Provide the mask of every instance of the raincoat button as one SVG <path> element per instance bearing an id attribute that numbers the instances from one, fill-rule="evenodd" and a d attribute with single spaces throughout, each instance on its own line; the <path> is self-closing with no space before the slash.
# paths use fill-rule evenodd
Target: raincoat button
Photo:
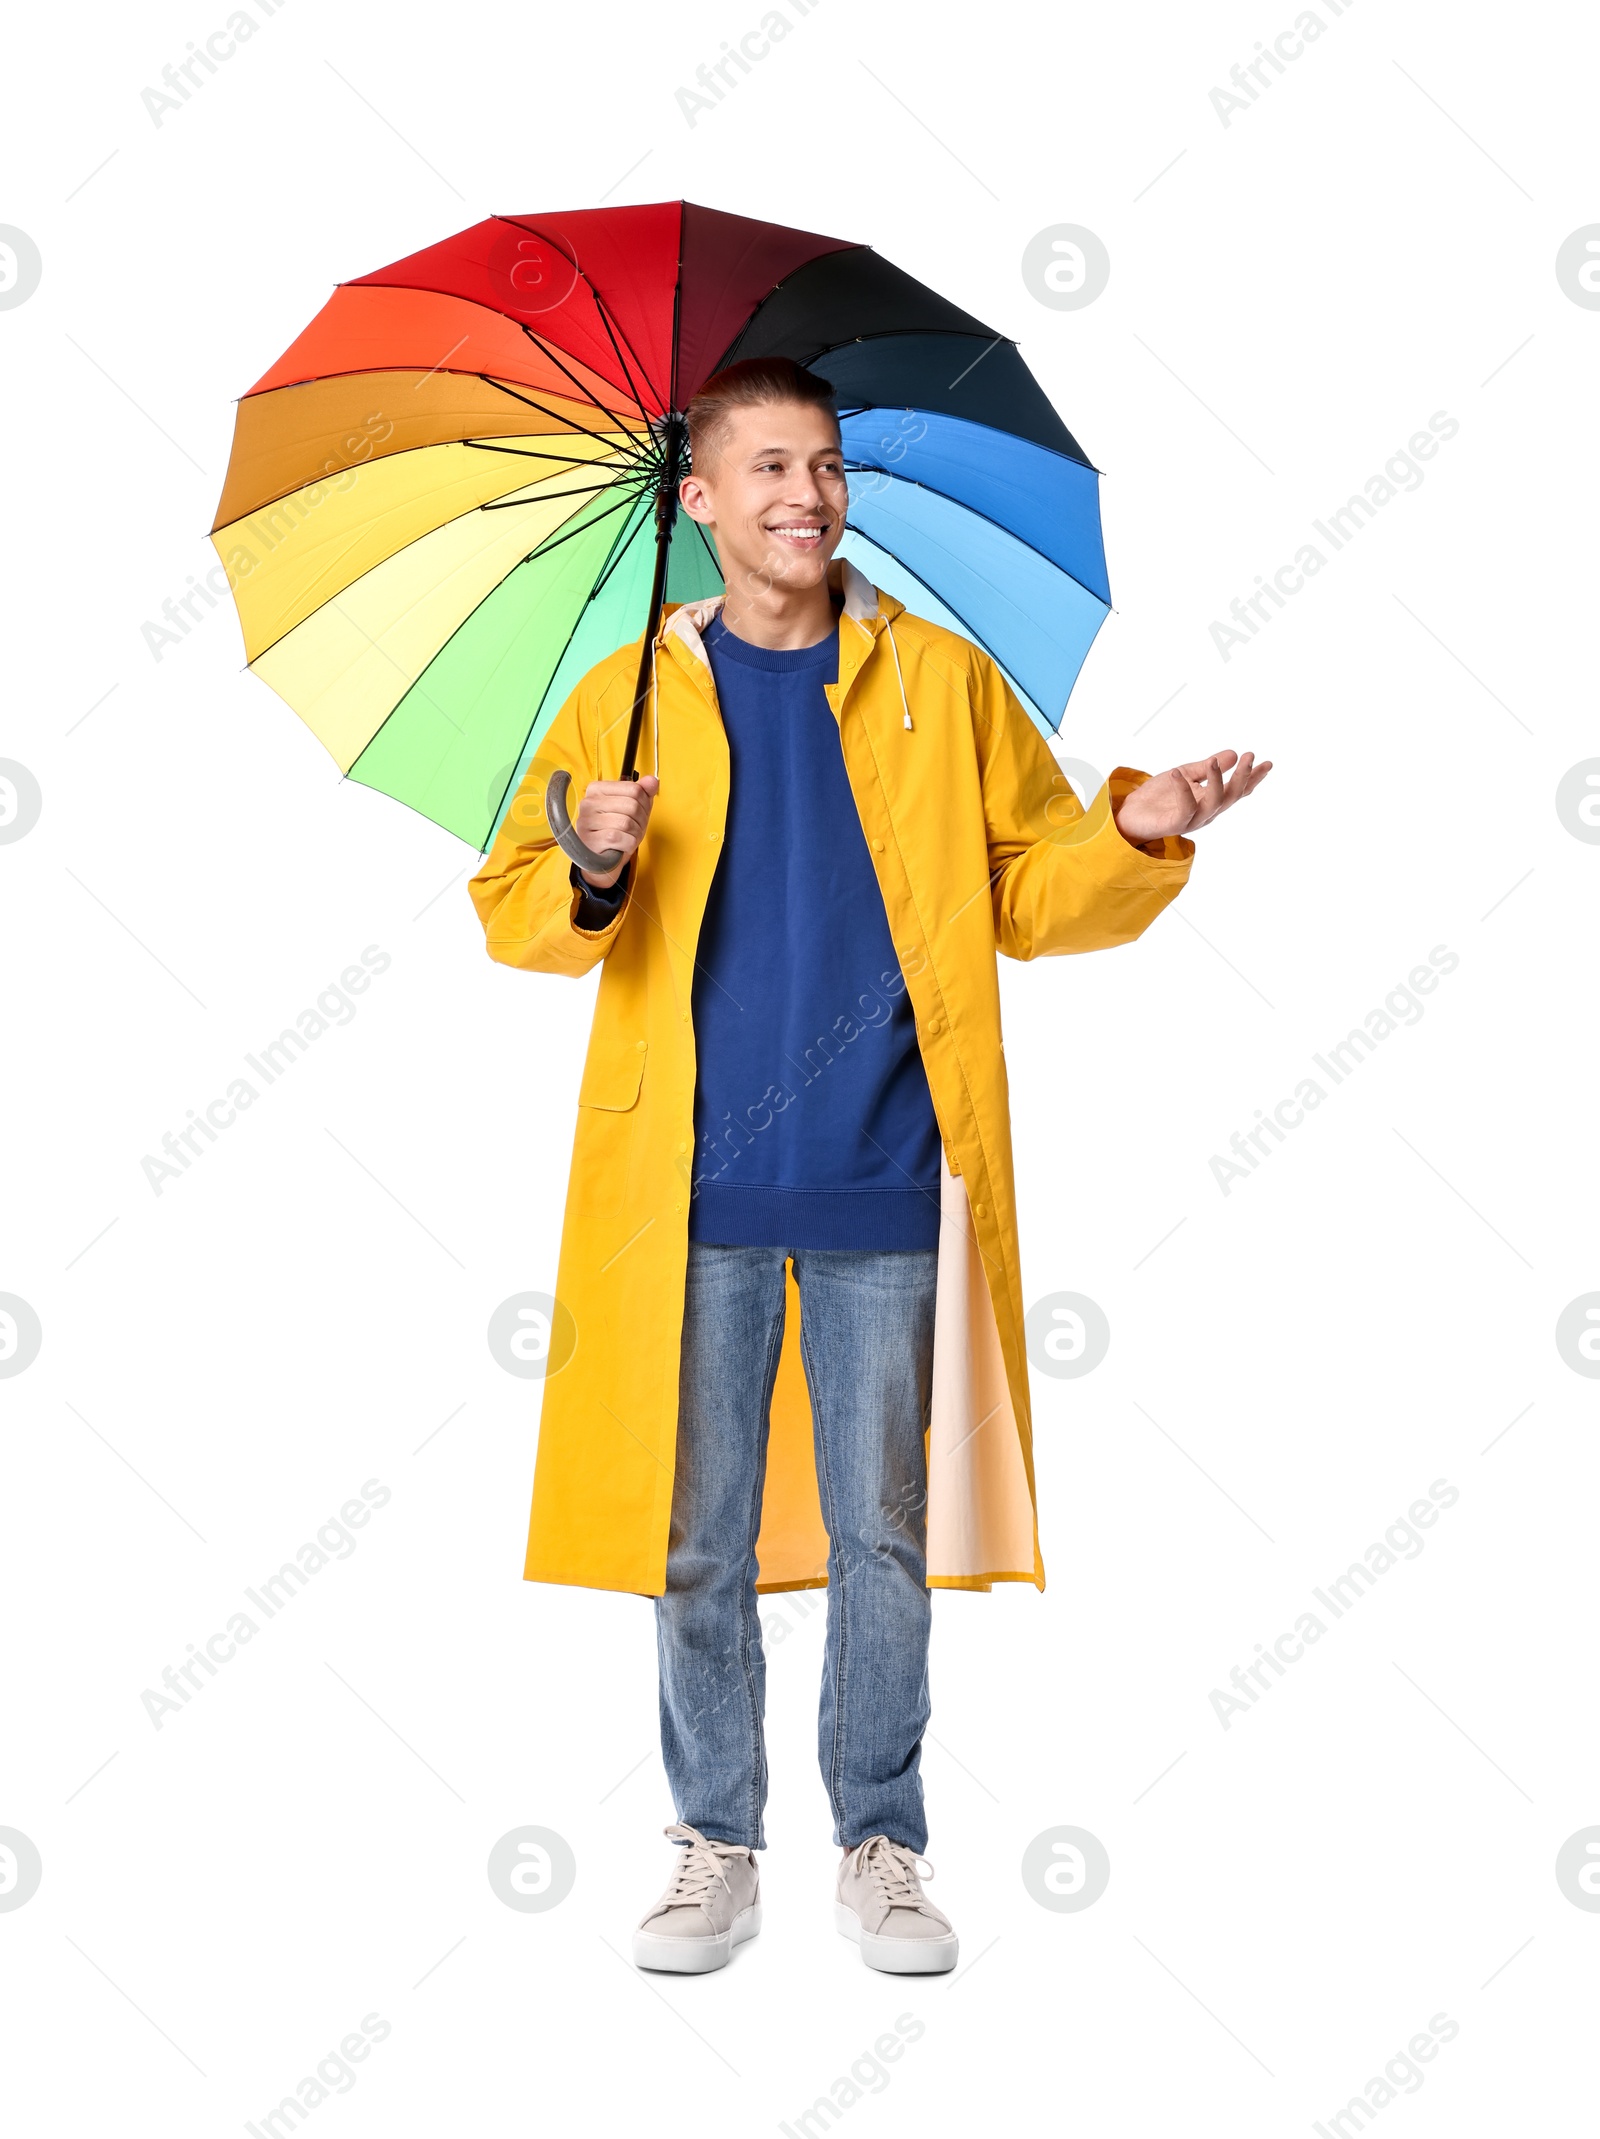
<path id="1" fill-rule="evenodd" d="M 682 1140 L 678 1146 L 678 1151 L 679 1155 L 685 1155 L 691 1150 L 691 1143 L 687 1140 Z"/>
<path id="2" fill-rule="evenodd" d="M 872 842 L 873 851 L 880 853 L 884 851 L 884 842 L 880 839 L 874 839 Z"/>
<path id="3" fill-rule="evenodd" d="M 636 1042 L 636 1047 L 638 1051 L 645 1051 L 647 1043 L 643 1038 Z"/>
<path id="4" fill-rule="evenodd" d="M 980 1218 L 987 1216 L 987 1207 L 983 1202 L 979 1202 L 974 1205 L 974 1214 Z"/>

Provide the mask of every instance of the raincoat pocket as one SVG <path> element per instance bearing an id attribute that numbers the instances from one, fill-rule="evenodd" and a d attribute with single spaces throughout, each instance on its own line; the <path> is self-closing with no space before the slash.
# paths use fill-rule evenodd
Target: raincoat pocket
<path id="1" fill-rule="evenodd" d="M 578 1095 L 578 1106 L 625 1112 L 637 1103 L 646 1056 L 646 1043 L 642 1040 L 618 1054 L 609 1045 L 598 1048 L 592 1047 L 586 1061 Z"/>

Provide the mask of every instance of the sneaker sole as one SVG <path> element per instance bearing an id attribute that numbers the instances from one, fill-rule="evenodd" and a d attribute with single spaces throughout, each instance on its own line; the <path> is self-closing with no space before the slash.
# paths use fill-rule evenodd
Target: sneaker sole
<path id="1" fill-rule="evenodd" d="M 880 1971 L 901 1974 L 944 1973 L 955 1968 L 959 1950 L 958 1936 L 953 1932 L 944 1937 L 921 1939 L 887 1937 L 866 1932 L 855 1913 L 847 1904 L 836 1902 L 836 1925 L 838 1932 L 858 1945 L 864 1964 Z"/>
<path id="2" fill-rule="evenodd" d="M 761 1906 L 757 1902 L 739 1913 L 725 1932 L 707 1938 L 665 1937 L 640 1930 L 633 1933 L 632 1952 L 635 1965 L 646 1970 L 686 1974 L 710 1972 L 727 1965 L 734 1948 L 759 1934 L 761 1926 Z"/>

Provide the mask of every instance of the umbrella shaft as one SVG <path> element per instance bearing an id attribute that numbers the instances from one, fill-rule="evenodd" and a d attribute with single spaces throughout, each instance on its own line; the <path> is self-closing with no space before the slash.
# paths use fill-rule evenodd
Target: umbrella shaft
<path id="1" fill-rule="evenodd" d="M 649 694 L 655 641 L 664 602 L 671 539 L 678 508 L 677 484 L 681 474 L 681 446 L 684 435 L 681 417 L 667 419 L 664 466 L 656 499 L 656 551 L 648 618 L 642 646 L 635 695 L 619 778 L 626 780 L 637 778 L 636 761 L 645 703 Z"/>

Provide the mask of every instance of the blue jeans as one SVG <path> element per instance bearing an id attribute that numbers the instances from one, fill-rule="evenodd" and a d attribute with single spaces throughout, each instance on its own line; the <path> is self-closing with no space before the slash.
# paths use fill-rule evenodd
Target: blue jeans
<path id="1" fill-rule="evenodd" d="M 851 1848 L 877 1832 L 920 1852 L 927 1842 L 919 1768 L 921 1740 L 929 1717 L 925 1434 L 930 1407 L 937 1252 L 785 1249 L 690 1242 L 686 1284 L 675 1487 L 664 1595 L 656 1600 L 663 1757 L 679 1820 L 720 1841 L 762 1849 L 767 1770 L 763 1732 L 765 1673 L 755 1582 L 770 1403 L 785 1327 L 785 1259 L 791 1253 L 801 1300 L 801 1349 L 813 1416 L 816 1467 L 829 1543 L 825 1664 L 819 1714 L 819 1759 L 834 1818 L 834 1843 Z"/>

